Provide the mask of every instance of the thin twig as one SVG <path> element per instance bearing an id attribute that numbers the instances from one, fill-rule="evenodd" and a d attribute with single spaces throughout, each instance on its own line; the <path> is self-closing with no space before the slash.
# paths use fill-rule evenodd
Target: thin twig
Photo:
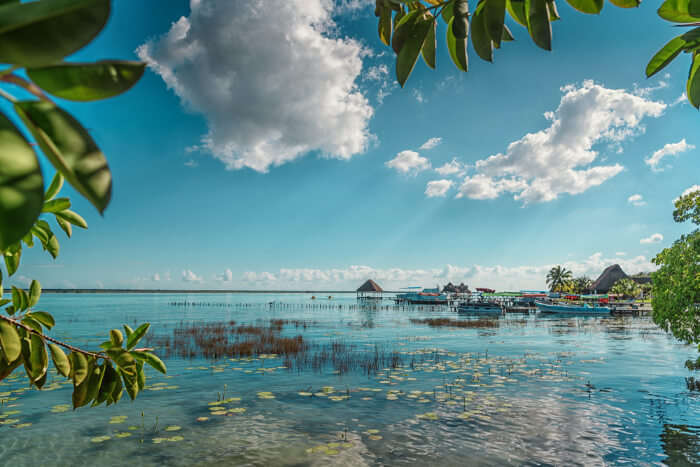
<path id="1" fill-rule="evenodd" d="M 0 319 L 1 319 L 24 329 L 28 332 L 36 335 L 48 341 L 66 348 L 74 352 L 107 360 L 111 360 L 111 358 L 104 354 L 87 351 L 78 348 L 45 335 L 26 325 L 17 320 L 4 315 L 0 314 Z"/>
<path id="2" fill-rule="evenodd" d="M 17 85 L 40 99 L 52 103 L 54 102 L 44 93 L 44 91 L 35 84 L 21 77 L 14 74 L 8 74 L 0 76 L 0 81 L 1 81 Z"/>
<path id="3" fill-rule="evenodd" d="M 14 104 L 16 101 L 17 100 L 13 96 L 1 89 L 0 90 L 0 96 L 6 99 L 12 103 Z"/>

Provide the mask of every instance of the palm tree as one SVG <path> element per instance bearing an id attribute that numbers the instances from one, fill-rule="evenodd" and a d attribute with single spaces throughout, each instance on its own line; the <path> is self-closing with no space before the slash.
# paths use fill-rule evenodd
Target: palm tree
<path id="1" fill-rule="evenodd" d="M 546 278 L 546 282 L 548 286 L 552 292 L 558 291 L 564 288 L 565 284 L 572 278 L 572 272 L 569 270 L 559 265 L 551 268 Z"/>
<path id="2" fill-rule="evenodd" d="M 574 284 L 575 293 L 581 294 L 590 289 L 593 283 L 591 279 L 584 275 L 577 277 L 572 280 Z"/>

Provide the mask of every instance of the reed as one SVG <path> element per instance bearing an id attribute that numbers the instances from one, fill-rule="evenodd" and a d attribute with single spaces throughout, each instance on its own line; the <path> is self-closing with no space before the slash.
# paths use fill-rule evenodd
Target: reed
<path id="1" fill-rule="evenodd" d="M 500 326 L 500 323 L 498 319 L 487 319 L 465 320 L 458 320 L 447 318 L 428 318 L 426 319 L 410 319 L 411 324 L 424 324 L 433 327 L 443 327 L 466 328 L 496 328 Z"/>

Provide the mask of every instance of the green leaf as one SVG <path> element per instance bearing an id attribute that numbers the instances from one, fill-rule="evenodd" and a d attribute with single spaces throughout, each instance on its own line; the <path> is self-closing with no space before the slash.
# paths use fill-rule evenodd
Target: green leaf
<path id="1" fill-rule="evenodd" d="M 35 334 L 30 334 L 32 335 L 28 338 L 23 339 L 22 353 L 24 357 L 25 369 L 32 383 L 35 383 L 41 379 L 46 373 L 48 366 L 48 356 L 44 342 L 42 338 Z"/>
<path id="2" fill-rule="evenodd" d="M 692 15 L 689 11 L 688 0 L 665 0 L 657 12 L 660 17 L 669 21 L 681 23 L 689 23 L 699 21 L 700 17 Z"/>
<path id="3" fill-rule="evenodd" d="M 114 329 L 110 330 L 110 340 L 115 347 L 121 347 L 122 344 L 124 340 L 123 337 L 122 333 L 117 329 Z"/>
<path id="4" fill-rule="evenodd" d="M 500 47 L 500 43 L 504 32 L 505 10 L 505 4 L 506 0 L 485 0 L 483 9 L 484 21 L 488 35 L 496 47 Z"/>
<path id="5" fill-rule="evenodd" d="M 13 304 L 17 310 L 21 311 L 25 310 L 28 306 L 28 296 L 25 291 L 14 286 L 12 286 L 12 298 Z"/>
<path id="6" fill-rule="evenodd" d="M 59 245 L 58 240 L 56 236 L 52 234 L 48 241 L 46 245 L 44 245 L 44 246 L 54 259 L 58 256 L 59 252 Z"/>
<path id="7" fill-rule="evenodd" d="M 0 381 L 10 375 L 16 368 L 22 364 L 22 360 L 20 357 L 13 362 L 8 362 L 3 358 L 0 352 Z"/>
<path id="8" fill-rule="evenodd" d="M 454 15 L 454 10 L 455 0 L 450 0 L 450 1 L 442 10 L 441 15 L 445 23 L 450 23 L 450 22 Z"/>
<path id="9" fill-rule="evenodd" d="M 381 9 L 379 22 L 378 25 L 378 32 L 380 39 L 385 45 L 389 46 L 391 42 L 392 24 L 392 12 L 391 8 L 384 4 Z"/>
<path id="10" fill-rule="evenodd" d="M 397 55 L 400 52 L 411 31 L 416 19 L 420 12 L 419 10 L 413 10 L 407 14 L 398 22 L 394 33 L 392 37 L 392 48 Z"/>
<path id="11" fill-rule="evenodd" d="M 59 226 L 66 234 L 69 238 L 72 236 L 72 225 L 63 219 L 63 218 L 56 216 L 56 221 Z"/>
<path id="12" fill-rule="evenodd" d="M 111 395 L 114 390 L 119 376 L 108 360 L 104 365 L 104 373 L 97 397 L 91 406 L 95 406 L 111 399 Z"/>
<path id="13" fill-rule="evenodd" d="M 73 382 L 75 387 L 81 385 L 87 377 L 88 373 L 88 361 L 84 354 L 76 352 L 72 352 L 69 356 Z"/>
<path id="14" fill-rule="evenodd" d="M 9 363 L 13 362 L 19 358 L 21 354 L 21 342 L 20 337 L 16 330 L 15 326 L 4 320 L 0 320 L 0 343 L 6 359 Z"/>
<path id="15" fill-rule="evenodd" d="M 133 356 L 128 352 L 122 349 L 112 349 L 106 351 L 107 353 L 112 359 L 119 369 L 121 371 L 130 375 L 136 375 L 136 362 Z"/>
<path id="16" fill-rule="evenodd" d="M 15 109 L 29 129 L 46 156 L 63 175 L 70 184 L 84 196 L 102 213 L 107 206 L 111 196 L 111 174 L 105 158 L 89 134 L 76 119 L 62 109 L 49 102 L 41 101 L 20 101 L 15 104 Z"/>
<path id="17" fill-rule="evenodd" d="M 51 0 L 25 3 L 13 3 L 0 7 L 0 62 L 26 66 L 37 66 L 55 63 L 65 57 L 75 52 L 92 41 L 105 25 L 110 13 L 110 0 Z"/>
<path id="18" fill-rule="evenodd" d="M 87 222 L 78 214 L 69 210 L 65 210 L 57 213 L 56 212 L 56 216 L 68 222 L 73 225 L 86 229 L 88 228 Z"/>
<path id="19" fill-rule="evenodd" d="M 156 370 L 166 375 L 167 370 L 165 364 L 155 355 L 151 353 L 147 352 L 135 351 L 130 352 L 136 359 L 148 364 Z"/>
<path id="20" fill-rule="evenodd" d="M 124 328 L 127 339 L 128 339 L 130 335 L 134 332 L 132 328 L 129 326 L 125 324 L 124 323 L 123 328 Z"/>
<path id="21" fill-rule="evenodd" d="M 426 12 L 421 12 L 420 14 L 412 24 L 411 28 L 398 55 L 396 63 L 396 73 L 399 84 L 403 87 L 414 67 L 430 29 L 434 27 L 434 17 Z"/>
<path id="22" fill-rule="evenodd" d="M 146 378 L 145 373 L 143 370 L 144 363 L 138 360 L 137 365 L 137 372 L 136 370 L 137 378 L 137 382 L 139 391 L 143 390 L 146 384 Z"/>
<path id="23" fill-rule="evenodd" d="M 134 348 L 147 332 L 150 326 L 150 323 L 144 323 L 135 330 L 128 336 L 127 340 L 126 349 L 131 350 Z"/>
<path id="24" fill-rule="evenodd" d="M 105 375 L 105 363 L 95 367 L 87 383 L 87 391 L 85 397 L 84 403 L 86 404 L 94 400 L 98 397 L 99 392 L 103 379 Z"/>
<path id="25" fill-rule="evenodd" d="M 436 63 L 436 33 L 437 23 L 435 20 L 432 27 L 429 30 L 421 50 L 421 54 L 425 62 L 430 68 L 435 69 Z"/>
<path id="26" fill-rule="evenodd" d="M 474 49 L 479 56 L 484 60 L 491 62 L 493 61 L 493 44 L 488 32 L 486 23 L 485 10 L 486 4 L 491 0 L 482 0 L 478 5 L 472 17 L 471 26 L 471 38 Z"/>
<path id="27" fill-rule="evenodd" d="M 29 307 L 35 306 L 38 302 L 40 298 L 42 290 L 39 282 L 33 279 L 30 286 L 29 301 Z"/>
<path id="28" fill-rule="evenodd" d="M 525 0 L 506 0 L 506 8 L 513 19 L 520 24 L 525 27 L 527 27 L 527 15 L 525 7 Z"/>
<path id="29" fill-rule="evenodd" d="M 71 367 L 70 362 L 68 358 L 63 351 L 59 346 L 53 343 L 48 343 L 49 348 L 51 352 L 52 360 L 55 368 L 62 376 L 66 377 L 70 376 Z"/>
<path id="30" fill-rule="evenodd" d="M 41 323 L 33 318 L 32 318 L 30 314 L 25 314 L 21 319 L 22 324 L 29 327 L 38 333 L 42 333 L 42 327 Z"/>
<path id="31" fill-rule="evenodd" d="M 683 49 L 686 44 L 686 42 L 680 35 L 670 41 L 652 57 L 646 68 L 646 76 L 651 77 L 669 64 Z"/>
<path id="32" fill-rule="evenodd" d="M 40 214 L 43 203 L 43 179 L 36 154 L 20 132 L 4 114 L 0 113 L 0 250 L 4 250 L 12 244 L 19 241 L 30 229 Z"/>
<path id="33" fill-rule="evenodd" d="M 700 0 L 689 0 L 688 5 L 688 11 L 690 15 L 698 19 L 700 19 Z"/>
<path id="34" fill-rule="evenodd" d="M 54 213 L 68 209 L 71 207 L 71 201 L 67 198 L 58 198 L 45 202 L 43 207 L 42 212 L 49 213 Z"/>
<path id="35" fill-rule="evenodd" d="M 19 266 L 21 255 L 21 245 L 18 243 L 12 245 L 7 249 L 5 250 L 3 254 L 7 271 L 9 276 L 11 276 L 15 273 Z"/>
<path id="36" fill-rule="evenodd" d="M 95 371 L 96 361 L 94 357 L 90 357 L 89 359 L 86 359 L 86 373 L 85 377 L 80 384 L 76 384 L 74 380 L 74 389 L 72 398 L 74 410 L 85 405 L 90 402 L 87 398 L 89 389 L 90 381 L 92 380 L 93 372 Z"/>
<path id="37" fill-rule="evenodd" d="M 25 316 L 29 316 L 43 325 L 48 329 L 54 328 L 55 321 L 51 314 L 47 312 L 41 311 L 35 311 L 30 313 Z"/>
<path id="38" fill-rule="evenodd" d="M 451 59 L 458 69 L 467 73 L 468 69 L 467 43 L 467 39 L 456 39 L 452 30 L 453 18 L 448 25 L 446 35 L 446 40 Z"/>
<path id="39" fill-rule="evenodd" d="M 535 44 L 546 50 L 551 51 L 551 44 L 552 32 L 546 0 L 525 0 L 525 4 L 527 13 L 528 30 Z"/>
<path id="40" fill-rule="evenodd" d="M 56 172 L 49 187 L 48 188 L 45 195 L 45 200 L 50 200 L 54 198 L 60 191 L 62 187 L 64 182 L 64 178 L 60 172 Z"/>
<path id="41" fill-rule="evenodd" d="M 124 387 L 132 400 L 136 398 L 139 391 L 138 382 L 138 378 L 136 372 L 136 365 L 134 365 L 134 374 L 129 374 L 125 372 L 120 367 L 117 371 L 121 374 L 124 385 Z"/>
<path id="42" fill-rule="evenodd" d="M 120 377 L 118 377 L 122 375 L 116 369 L 115 372 L 117 375 L 116 382 L 113 391 L 108 399 L 107 406 L 117 402 L 121 399 L 123 392 L 123 385 Z"/>
<path id="43" fill-rule="evenodd" d="M 570 5 L 577 10 L 583 13 L 590 14 L 599 14 L 603 7 L 603 0 L 566 0 Z"/>
<path id="44" fill-rule="evenodd" d="M 700 108 L 700 54 L 696 51 L 693 55 L 693 61 L 690 69 L 687 83 L 686 94 L 690 103 L 696 108 Z"/>
<path id="45" fill-rule="evenodd" d="M 609 0 L 612 4 L 618 7 L 623 8 L 632 8 L 637 7 L 641 4 L 641 0 Z"/>
<path id="46" fill-rule="evenodd" d="M 96 63 L 66 63 L 38 68 L 31 68 L 27 70 L 27 74 L 35 84 L 51 94 L 64 99 L 75 101 L 91 101 L 109 98 L 120 94 L 130 89 L 140 79 L 144 72 L 145 64 L 140 62 L 126 61 L 101 61 Z"/>

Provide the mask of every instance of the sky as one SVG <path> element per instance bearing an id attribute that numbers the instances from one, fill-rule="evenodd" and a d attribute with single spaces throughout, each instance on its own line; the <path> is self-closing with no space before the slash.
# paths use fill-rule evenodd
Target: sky
<path id="1" fill-rule="evenodd" d="M 692 227 L 672 222 L 673 200 L 686 190 L 700 187 L 699 114 L 683 97 L 690 59 L 684 54 L 657 76 L 647 80 L 643 73 L 650 56 L 680 31 L 657 17 L 653 1 L 628 11 L 606 3 L 601 15 L 584 15 L 558 1 L 561 20 L 553 24 L 553 52 L 537 49 L 522 26 L 506 20 L 516 39 L 495 52 L 494 64 L 480 60 L 469 45 L 470 72 L 460 72 L 452 64 L 444 43 L 445 24 L 438 25 L 437 70 L 431 70 L 420 60 L 403 90 L 394 79 L 395 55 L 379 41 L 373 3 L 365 0 L 151 0 L 114 2 L 109 24 L 93 43 L 70 58 L 71 62 L 114 58 L 145 61 L 149 67 L 140 82 L 127 93 L 109 100 L 90 103 L 59 102 L 86 125 L 109 161 L 114 181 L 112 201 L 103 217 L 71 188 L 63 188 L 90 226 L 67 240 L 56 226 L 62 249 L 55 261 L 37 247 L 25 250 L 14 284 L 23 285 L 35 278 L 46 288 L 353 290 L 372 277 L 386 289 L 464 282 L 470 286 L 512 290 L 544 288 L 546 271 L 557 263 L 594 278 L 609 264 L 619 263 L 628 274 L 653 270 L 651 258 Z M 43 163 L 44 176 L 49 181 L 54 169 Z"/>

